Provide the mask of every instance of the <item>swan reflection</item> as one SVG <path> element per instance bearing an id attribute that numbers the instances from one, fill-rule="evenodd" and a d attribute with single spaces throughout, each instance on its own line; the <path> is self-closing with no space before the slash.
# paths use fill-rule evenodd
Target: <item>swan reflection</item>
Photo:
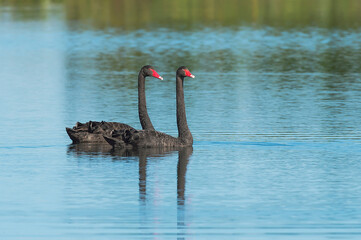
<path id="1" fill-rule="evenodd" d="M 185 192 L 186 176 L 187 166 L 189 161 L 189 157 L 191 156 L 193 151 L 193 147 L 177 147 L 157 148 L 119 149 L 112 149 L 111 145 L 103 144 L 75 144 L 69 145 L 68 150 L 68 154 L 72 154 L 76 156 L 108 156 L 117 159 L 127 157 L 139 157 L 139 198 L 142 202 L 146 202 L 147 186 L 147 159 L 150 157 L 163 158 L 172 154 L 175 152 L 178 152 L 177 174 L 177 206 L 183 206 L 185 202 Z"/>
<path id="2" fill-rule="evenodd" d="M 150 148 L 128 149 L 112 149 L 112 147 L 108 145 L 90 144 L 78 144 L 74 145 L 70 145 L 68 149 L 68 154 L 73 154 L 77 156 L 107 156 L 117 160 L 124 158 L 129 159 L 133 157 L 139 157 L 139 167 L 138 171 L 139 177 L 139 201 L 141 205 L 141 212 L 146 213 L 147 209 L 143 207 L 147 206 L 147 174 L 148 158 L 163 158 L 172 155 L 176 152 L 178 152 L 177 172 L 177 217 L 176 221 L 177 223 L 177 234 L 180 240 L 184 236 L 186 229 L 185 209 L 186 201 L 186 175 L 189 159 L 193 152 L 193 147 L 163 148 Z"/>

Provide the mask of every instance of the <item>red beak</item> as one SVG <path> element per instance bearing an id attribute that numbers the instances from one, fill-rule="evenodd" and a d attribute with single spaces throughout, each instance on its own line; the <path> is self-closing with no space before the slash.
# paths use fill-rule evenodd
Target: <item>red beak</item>
<path id="1" fill-rule="evenodd" d="M 188 69 L 184 69 L 186 77 L 187 76 L 188 77 L 194 78 L 196 77 L 192 74 L 190 72 Z"/>
<path id="2" fill-rule="evenodd" d="M 151 69 L 153 73 L 153 75 L 152 76 L 161 80 L 163 80 L 163 79 L 155 70 Z"/>

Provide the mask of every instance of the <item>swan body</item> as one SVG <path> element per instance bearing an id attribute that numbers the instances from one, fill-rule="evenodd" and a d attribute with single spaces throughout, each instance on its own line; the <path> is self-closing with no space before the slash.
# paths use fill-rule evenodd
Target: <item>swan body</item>
<path id="1" fill-rule="evenodd" d="M 182 141 L 182 139 L 177 138 L 161 132 L 153 130 L 141 130 L 132 129 L 128 130 L 118 130 L 113 131 L 110 135 L 104 135 L 105 140 L 115 148 L 156 148 L 173 147 L 177 147 L 192 146 L 193 141 L 189 142 L 190 141 Z"/>
<path id="2" fill-rule="evenodd" d="M 128 130 L 135 130 L 134 128 L 128 125 L 123 123 L 113 122 L 103 122 L 90 121 L 86 123 L 81 123 L 77 122 L 73 128 L 66 128 L 66 131 L 73 143 L 102 143 L 107 144 L 103 136 L 109 136 L 113 131 Z M 163 78 L 149 65 L 145 65 L 147 66 L 142 67 L 139 73 L 138 78 L 138 110 L 140 122 L 143 129 L 154 130 L 153 124 L 152 124 L 148 114 L 146 105 L 145 88 L 145 77 L 150 76 L 163 80 Z"/>

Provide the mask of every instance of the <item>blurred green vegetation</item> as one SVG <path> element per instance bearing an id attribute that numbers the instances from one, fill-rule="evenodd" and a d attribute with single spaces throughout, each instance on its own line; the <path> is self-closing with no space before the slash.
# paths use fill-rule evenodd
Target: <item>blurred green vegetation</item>
<path id="1" fill-rule="evenodd" d="M 119 27 L 127 29 L 150 28 L 155 26 L 162 27 L 172 27 L 190 29 L 199 26 L 207 26 L 211 27 L 220 26 L 225 26 L 230 27 L 242 25 L 263 25 L 279 27 L 297 27 L 312 26 L 346 28 L 360 26 L 361 20 L 361 1 L 357 0 L 225 0 L 189 0 L 183 1 L 175 0 L 171 1 L 167 0 L 105 0 L 101 1 L 93 0 L 77 0 L 79 1 L 65 0 L 67 19 L 74 20 L 86 21 L 99 28 L 108 27 Z"/>
<path id="2" fill-rule="evenodd" d="M 85 36 L 71 40 L 68 46 L 72 55 L 67 57 L 69 69 L 82 64 L 85 70 L 92 66 L 102 72 L 115 72 L 126 69 L 136 75 L 140 65 L 149 63 L 173 70 L 177 66 L 185 64 L 199 70 L 229 72 L 242 70 L 273 72 L 315 72 L 342 73 L 359 72 L 361 68 L 361 58 L 358 35 L 347 37 L 343 36 L 361 30 L 361 0 L 189 0 L 26 0 L 0 0 L 0 22 L 2 17 L 17 21 L 38 21 L 57 18 L 62 22 L 66 22 L 68 29 L 79 28 L 76 30 L 104 30 L 111 29 L 132 31 L 142 29 L 149 30 L 166 28 L 166 31 L 159 31 L 154 35 L 144 35 L 144 31 L 136 31 L 135 35 L 125 37 L 117 32 L 95 40 L 94 35 Z M 245 33 L 238 36 L 234 35 L 238 30 L 222 34 L 222 28 L 238 29 L 243 26 L 250 26 L 252 30 L 242 29 Z M 319 27 L 316 33 L 310 31 L 305 33 L 304 28 Z M 352 30 L 335 34 L 333 29 Z M 181 31 L 195 31 L 197 35 L 188 35 Z M 102 45 L 90 46 L 97 41 L 105 41 Z M 147 38 L 152 38 L 153 44 L 148 44 Z M 102 46 L 112 46 L 111 50 L 102 48 Z M 173 34 L 162 34 L 170 29 Z M 265 32 L 256 32 L 258 27 Z M 196 31 L 205 27 L 206 31 Z M 304 46 L 300 46 L 301 42 L 306 42 Z M 301 34 L 291 34 L 298 31 Z M 283 29 L 290 35 L 284 34 Z M 294 37 L 298 41 L 291 41 Z M 275 28 L 270 30 L 268 26 Z M 180 35 L 174 34 L 178 31 Z"/>
<path id="3" fill-rule="evenodd" d="M 24 11 L 16 11 L 14 17 L 32 18 L 37 19 L 46 17 L 49 13 L 48 9 L 56 4 L 64 7 L 65 17 L 67 21 L 77 21 L 89 27 L 102 29 L 110 27 L 128 30 L 139 29 L 148 29 L 157 27 L 172 28 L 190 30 L 200 27 L 236 27 L 241 25 L 264 26 L 287 28 L 311 26 L 330 28 L 357 28 L 361 26 L 361 0 L 355 0 L 181 0 L 75 0 L 0 0 L 0 15 L 4 7 L 14 7 Z M 35 9 L 35 13 L 27 10 L 30 8 Z"/>

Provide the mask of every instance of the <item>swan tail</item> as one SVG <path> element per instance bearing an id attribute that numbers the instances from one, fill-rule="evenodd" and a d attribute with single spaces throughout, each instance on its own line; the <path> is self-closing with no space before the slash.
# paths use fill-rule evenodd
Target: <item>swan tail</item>
<path id="1" fill-rule="evenodd" d="M 80 138 L 78 132 L 70 128 L 66 128 L 66 131 L 68 135 L 73 142 L 74 144 L 79 143 L 80 143 Z"/>

